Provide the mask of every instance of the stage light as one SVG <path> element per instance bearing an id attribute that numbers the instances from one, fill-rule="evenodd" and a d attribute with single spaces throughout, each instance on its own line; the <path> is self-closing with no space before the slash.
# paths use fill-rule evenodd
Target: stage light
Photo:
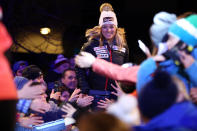
<path id="1" fill-rule="evenodd" d="M 50 28 L 46 27 L 42 28 L 41 27 L 40 32 L 41 34 L 46 35 L 50 33 L 51 32 Z"/>

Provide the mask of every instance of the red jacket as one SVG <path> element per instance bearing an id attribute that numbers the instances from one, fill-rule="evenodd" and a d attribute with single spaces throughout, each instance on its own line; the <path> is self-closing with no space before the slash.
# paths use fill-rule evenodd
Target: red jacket
<path id="1" fill-rule="evenodd" d="M 13 78 L 11 70 L 8 62 L 5 56 L 4 57 L 4 53 L 9 47 L 10 49 L 11 43 L 12 45 L 12 40 L 6 29 L 4 25 L 0 22 L 0 86 L 1 84 L 0 91 L 0 100 L 13 100 L 17 99 L 17 94 Z"/>

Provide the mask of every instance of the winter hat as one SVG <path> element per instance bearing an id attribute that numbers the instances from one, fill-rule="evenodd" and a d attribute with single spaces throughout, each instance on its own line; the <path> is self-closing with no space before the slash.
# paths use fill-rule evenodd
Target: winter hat
<path id="1" fill-rule="evenodd" d="M 173 81 L 171 77 L 167 72 L 157 71 L 154 75 L 152 80 L 145 85 L 138 94 L 138 103 L 140 111 L 143 116 L 148 118 L 152 118 L 160 114 L 166 110 L 176 102 L 176 100 L 178 93 L 178 89 L 176 85 Z"/>
<path id="2" fill-rule="evenodd" d="M 28 62 L 22 60 L 20 61 L 15 62 L 13 66 L 13 70 L 15 73 L 19 70 L 27 66 L 28 66 Z"/>
<path id="3" fill-rule="evenodd" d="M 197 15 L 192 15 L 188 16 L 188 17 L 177 20 L 172 26 L 170 26 L 168 33 L 178 38 L 182 41 L 188 45 L 193 46 L 197 45 Z"/>
<path id="4" fill-rule="evenodd" d="M 153 19 L 153 23 L 150 28 L 150 35 L 151 39 L 156 46 L 158 47 L 158 44 L 162 41 L 163 37 L 167 34 L 169 28 L 176 20 L 176 16 L 177 15 L 166 12 L 163 12 L 164 11 L 157 13 L 154 17 Z"/>
<path id="5" fill-rule="evenodd" d="M 57 58 L 54 63 L 55 64 L 55 68 L 56 68 L 65 63 L 69 63 L 69 60 L 66 58 L 61 54 L 57 56 Z"/>
<path id="6" fill-rule="evenodd" d="M 137 106 L 137 100 L 134 96 L 128 95 L 122 95 L 122 97 L 121 95 L 116 103 L 114 103 L 107 108 L 107 112 L 114 115 L 124 122 L 128 124 L 130 124 L 134 125 L 139 124 L 140 120 L 140 117 L 139 112 Z"/>
<path id="7" fill-rule="evenodd" d="M 28 79 L 24 77 L 18 76 L 17 75 L 14 79 L 15 85 L 16 83 L 16 88 L 19 90 L 23 88 L 23 87 L 28 81 Z"/>
<path id="8" fill-rule="evenodd" d="M 30 80 L 34 80 L 44 74 L 42 72 L 41 70 L 38 66 L 34 65 L 29 65 L 31 66 L 27 66 L 24 70 L 23 69 L 22 76 Z"/>
<path id="9" fill-rule="evenodd" d="M 102 26 L 106 24 L 112 24 L 116 26 L 117 28 L 118 24 L 116 16 L 116 14 L 115 14 L 111 5 L 112 4 L 106 3 L 105 3 L 100 6 L 100 10 L 101 14 L 99 20 L 99 26 Z"/>

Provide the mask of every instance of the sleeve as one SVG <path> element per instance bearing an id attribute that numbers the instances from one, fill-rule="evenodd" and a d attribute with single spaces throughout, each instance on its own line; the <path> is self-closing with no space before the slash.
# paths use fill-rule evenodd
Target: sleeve
<path id="1" fill-rule="evenodd" d="M 93 71 L 100 74 L 115 80 L 121 81 L 123 82 L 136 83 L 137 79 L 137 71 L 138 73 L 139 66 L 135 66 L 127 68 L 122 67 L 118 65 L 108 62 L 104 60 L 100 59 L 97 58 L 93 64 L 92 67 Z"/>
<path id="2" fill-rule="evenodd" d="M 193 56 L 195 60 L 193 64 L 189 67 L 185 69 L 185 71 L 188 75 L 191 82 L 192 86 L 197 87 L 197 75 L 194 75 L 194 72 L 197 72 L 197 48 L 195 47 L 191 55 Z"/>
<path id="3" fill-rule="evenodd" d="M 50 108 L 49 111 L 52 112 L 56 112 L 60 109 L 57 104 L 57 101 L 54 99 L 50 99 L 48 103 L 50 104 Z"/>
<path id="4" fill-rule="evenodd" d="M 140 66 L 139 70 L 137 74 L 137 86 L 136 84 L 137 92 L 138 92 L 142 89 L 144 85 L 152 79 L 151 75 L 154 73 L 157 68 L 157 65 L 155 61 L 151 58 L 150 58 L 146 60 L 145 60 Z"/>
<path id="5" fill-rule="evenodd" d="M 195 72 L 197 72 L 197 61 L 195 61 L 191 66 L 185 69 L 185 70 L 187 73 L 191 82 L 192 86 L 196 87 L 197 85 L 197 75 L 194 75 Z"/>
<path id="6" fill-rule="evenodd" d="M 17 109 L 18 111 L 26 114 L 27 113 L 32 101 L 30 100 L 24 99 L 20 99 L 17 104 Z"/>
<path id="7" fill-rule="evenodd" d="M 75 68 L 76 72 L 78 81 L 78 85 L 80 89 L 81 89 L 83 94 L 87 94 L 90 88 L 87 80 L 87 72 L 89 69 L 90 68 L 83 69 L 85 68 L 81 68 L 77 67 Z M 85 51 L 90 53 L 94 55 L 94 53 L 93 49 L 91 45 L 91 42 L 87 42 L 89 43 L 85 43 L 81 50 L 81 51 Z"/>

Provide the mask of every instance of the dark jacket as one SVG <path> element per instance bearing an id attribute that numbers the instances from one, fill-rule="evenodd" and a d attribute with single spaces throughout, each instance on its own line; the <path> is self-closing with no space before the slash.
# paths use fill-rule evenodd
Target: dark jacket
<path id="1" fill-rule="evenodd" d="M 95 57 L 100 58 L 105 60 L 116 64 L 121 65 L 129 61 L 129 52 L 128 47 L 125 47 L 121 49 L 119 49 L 115 41 L 114 40 L 113 45 L 111 48 L 109 47 L 107 42 L 104 41 L 103 46 L 99 46 L 99 41 L 95 39 L 94 39 L 90 41 L 86 43 L 85 43 L 81 50 L 84 51 L 88 52 L 95 56 Z M 76 68 L 77 75 L 78 79 L 79 88 L 81 88 L 83 93 L 89 93 L 87 92 L 91 89 L 96 90 L 105 90 L 106 80 L 107 82 L 107 87 L 106 85 L 108 91 L 112 91 L 114 89 L 111 87 L 111 83 L 113 83 L 115 85 L 114 81 L 98 74 L 94 72 L 93 72 L 91 68 L 85 69 L 80 68 Z"/>

